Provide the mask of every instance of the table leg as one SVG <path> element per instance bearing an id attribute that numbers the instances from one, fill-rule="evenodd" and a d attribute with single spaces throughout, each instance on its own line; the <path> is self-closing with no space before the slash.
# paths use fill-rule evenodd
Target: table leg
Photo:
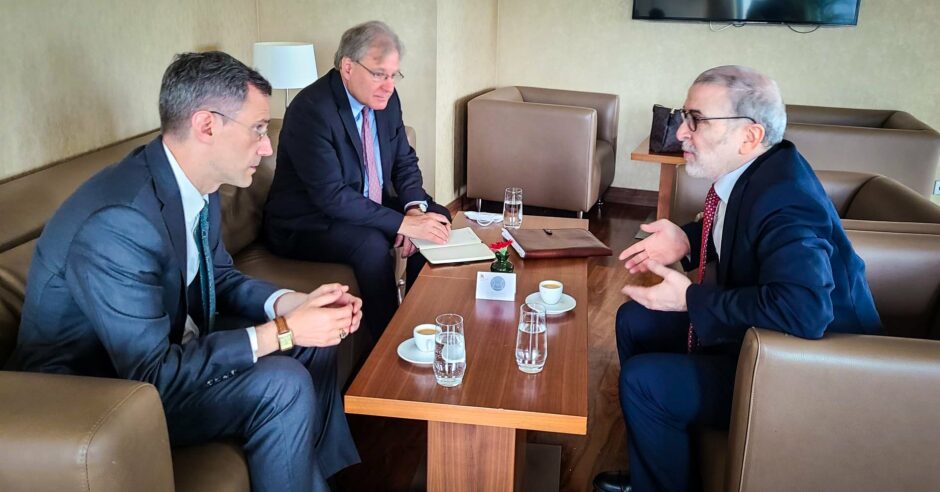
<path id="1" fill-rule="evenodd" d="M 428 425 L 428 456 L 427 491 L 509 491 L 522 489 L 522 481 L 525 470 L 525 430 L 474 425 L 447 423 L 430 421 Z"/>
<path id="2" fill-rule="evenodd" d="M 672 198 L 675 188 L 675 182 L 677 166 L 669 164 L 662 163 L 660 170 L 659 193 L 657 207 L 657 219 L 669 218 L 671 209 Z"/>

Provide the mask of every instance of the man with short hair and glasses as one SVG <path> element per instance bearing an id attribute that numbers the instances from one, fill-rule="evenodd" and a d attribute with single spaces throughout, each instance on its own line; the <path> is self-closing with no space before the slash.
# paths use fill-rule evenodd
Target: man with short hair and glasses
<path id="1" fill-rule="evenodd" d="M 812 170 L 791 142 L 783 140 L 787 114 L 776 82 L 750 68 L 724 65 L 702 73 L 689 89 L 677 135 L 682 142 L 687 174 L 712 181 L 701 220 L 680 227 L 664 218 L 641 227 L 651 235 L 625 249 L 620 256 L 631 273 L 650 271 L 664 279 L 653 287 L 629 285 L 622 289 L 632 300 L 620 306 L 616 318 L 616 336 L 621 369 L 619 387 L 622 410 L 626 424 L 630 472 L 604 472 L 594 478 L 594 488 L 600 491 L 698 490 L 702 487 L 689 439 L 694 428 L 705 427 L 728 429 L 736 365 L 745 332 L 753 326 L 815 340 L 830 332 L 873 334 L 880 330 L 880 322 L 864 273 L 864 264 L 852 248 L 830 199 Z M 667 266 L 681 260 L 684 270 L 698 269 L 697 282 Z"/>
<path id="2" fill-rule="evenodd" d="M 348 286 L 328 283 L 309 293 L 292 292 L 246 276 L 235 269 L 221 237 L 220 185 L 249 186 L 262 158 L 273 152 L 267 135 L 271 86 L 262 76 L 223 52 L 179 54 L 164 73 L 159 99 L 161 135 L 84 183 L 48 221 L 34 251 L 13 365 L 29 371 L 131 379 L 154 384 L 163 403 L 171 446 L 189 446 L 230 438 L 244 449 L 252 491 L 328 490 L 326 478 L 359 460 L 344 414 L 336 373 L 336 344 L 359 328 L 362 301 L 348 293 Z"/>
<path id="3" fill-rule="evenodd" d="M 402 247 L 402 256 L 407 258 L 407 281 L 410 286 L 425 262 L 410 239 L 418 238 L 442 244 L 449 238 L 450 216 L 447 209 L 433 202 L 425 190 L 415 151 L 407 141 L 399 98 L 394 85 L 404 78 L 398 67 L 403 48 L 397 35 L 383 22 L 371 21 L 350 28 L 342 36 L 331 71 L 297 94 L 287 110 L 280 136 L 275 174 L 264 212 L 264 232 L 268 246 L 275 254 L 295 258 L 351 264 L 363 296 L 365 323 L 376 341 L 394 314 L 398 304 L 394 257 L 389 253 L 393 247 Z"/>

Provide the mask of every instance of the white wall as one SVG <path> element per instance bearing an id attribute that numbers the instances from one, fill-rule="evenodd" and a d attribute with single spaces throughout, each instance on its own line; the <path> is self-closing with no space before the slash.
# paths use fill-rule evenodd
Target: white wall
<path id="1" fill-rule="evenodd" d="M 157 128 L 159 124 L 157 105 L 161 76 L 174 54 L 185 51 L 221 49 L 247 62 L 256 33 L 255 1 L 251 0 L 162 0 L 158 2 L 139 0 L 111 0 L 81 1 L 36 0 L 32 1 L 4 1 L 0 7 L 0 60 L 4 61 L 0 75 L 0 149 L 4 149 L 4 158 L 0 160 L 0 179 L 11 176 Z"/>
<path id="2" fill-rule="evenodd" d="M 940 129 L 940 1 L 905 0 L 862 0 L 857 28 L 821 28 L 812 34 L 797 34 L 782 26 L 749 26 L 712 32 L 705 23 L 635 21 L 631 19 L 631 0 L 499 0 L 498 85 L 529 85 L 615 93 L 621 96 L 620 148 L 614 186 L 643 189 L 658 189 L 658 166 L 629 160 L 629 152 L 648 134 L 653 103 L 681 106 L 688 86 L 697 74 L 710 67 L 727 64 L 750 65 L 776 79 L 787 103 L 847 107 L 895 109 L 908 111 L 935 129 Z"/>

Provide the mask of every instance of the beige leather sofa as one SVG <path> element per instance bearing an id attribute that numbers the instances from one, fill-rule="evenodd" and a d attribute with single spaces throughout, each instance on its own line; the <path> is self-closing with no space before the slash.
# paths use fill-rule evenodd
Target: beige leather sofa
<path id="1" fill-rule="evenodd" d="M 138 490 L 249 490 L 248 474 L 241 448 L 234 442 L 221 442 L 170 450 L 163 408 L 155 388 L 149 384 L 120 380 L 0 371 L 0 490 L 113 491 Z M 15 343 L 28 268 L 37 238 L 46 220 L 72 191 L 94 173 L 153 139 L 155 131 L 54 165 L 34 173 L 0 183 L 0 208 L 4 217 L 0 223 L 0 367 L 6 362 Z M 275 160 L 273 156 L 263 159 L 250 189 L 222 188 L 223 238 L 238 267 L 242 272 L 300 291 L 308 291 L 325 282 L 347 283 L 355 293 L 358 289 L 351 269 L 344 265 L 298 261 L 272 256 L 259 241 L 261 212 L 273 175 Z M 364 330 L 346 339 L 340 347 L 338 376 L 341 385 L 350 378 L 356 364 L 371 344 Z M 270 133 L 275 148 L 281 121 L 272 121 Z"/>
<path id="2" fill-rule="evenodd" d="M 476 97 L 468 102 L 467 145 L 467 197 L 479 200 L 503 201 L 505 188 L 512 186 L 522 187 L 524 204 L 579 212 L 579 217 L 599 200 L 613 181 L 616 161 L 619 108 L 619 97 L 615 95 L 525 87 L 499 88 Z"/>
<path id="3" fill-rule="evenodd" d="M 847 232 L 860 256 L 866 261 L 866 275 L 885 328 L 884 336 L 832 334 L 814 342 L 768 330 L 752 329 L 745 338 L 738 364 L 730 430 L 729 434 L 708 430 L 700 434 L 700 464 L 707 491 L 731 491 L 820 490 L 833 491 L 880 490 L 933 491 L 940 482 L 940 467 L 936 466 L 937 445 L 940 441 L 940 340 L 940 235 L 856 230 Z"/>
<path id="4" fill-rule="evenodd" d="M 904 111 L 857 109 L 794 105 L 787 105 L 788 123 L 784 137 L 794 143 L 815 169 L 859 172 L 883 175 L 892 178 L 927 197 L 932 193 L 937 167 L 940 162 L 940 133 Z"/>

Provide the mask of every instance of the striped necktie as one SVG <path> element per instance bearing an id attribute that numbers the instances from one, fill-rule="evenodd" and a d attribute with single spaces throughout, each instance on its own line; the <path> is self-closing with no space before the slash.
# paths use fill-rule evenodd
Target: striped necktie
<path id="1" fill-rule="evenodd" d="M 364 106 L 362 110 L 362 134 L 361 134 L 363 153 L 363 163 L 368 181 L 368 198 L 378 204 L 382 204 L 382 192 L 377 170 L 371 125 L 368 116 L 368 107 Z"/>
<path id="2" fill-rule="evenodd" d="M 200 296 L 202 301 L 203 317 L 206 324 L 204 334 L 213 331 L 216 303 L 213 267 L 208 238 L 208 203 L 206 203 L 200 212 L 197 225 L 194 232 L 194 236 L 198 251 L 199 259 Z"/>

